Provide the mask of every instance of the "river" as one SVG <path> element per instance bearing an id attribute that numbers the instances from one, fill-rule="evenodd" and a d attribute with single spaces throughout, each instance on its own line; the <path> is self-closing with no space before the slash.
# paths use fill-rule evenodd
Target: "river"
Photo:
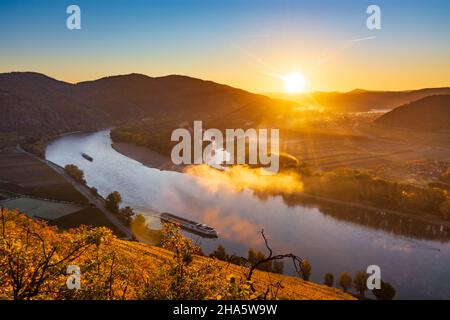
<path id="1" fill-rule="evenodd" d="M 337 278 L 340 273 L 346 271 L 353 275 L 356 271 L 365 270 L 370 265 L 379 265 L 382 279 L 392 284 L 397 291 L 396 298 L 409 299 L 431 298 L 438 299 L 450 299 L 450 233 L 447 229 L 407 219 L 342 207 L 311 203 L 293 203 L 279 196 L 261 196 L 248 189 L 238 191 L 231 188 L 210 188 L 207 181 L 202 181 L 185 173 L 166 171 L 150 168 L 117 152 L 112 148 L 108 130 L 63 136 L 48 144 L 45 158 L 61 166 L 72 163 L 84 171 L 87 184 L 96 188 L 103 197 L 115 190 L 122 195 L 124 205 L 128 205 L 147 216 L 152 227 L 159 228 L 158 212 L 169 212 L 213 226 L 219 233 L 219 239 L 206 239 L 191 235 L 201 245 L 204 252 L 209 253 L 221 243 L 229 253 L 246 256 L 249 246 L 264 251 L 264 243 L 259 231 L 263 228 L 275 253 L 291 252 L 308 259 L 312 266 L 312 281 L 322 283 L 324 274 L 330 272 Z M 285 260 L 285 274 L 293 274 L 293 268 Z M 85 152 L 94 158 L 93 162 L 87 161 L 80 154 Z"/>

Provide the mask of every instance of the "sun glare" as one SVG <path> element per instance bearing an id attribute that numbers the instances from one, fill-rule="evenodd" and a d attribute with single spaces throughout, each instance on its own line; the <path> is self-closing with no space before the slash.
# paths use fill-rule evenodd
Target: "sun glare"
<path id="1" fill-rule="evenodd" d="M 294 72 L 296 73 L 291 73 L 281 77 L 283 79 L 284 83 L 284 89 L 286 93 L 298 93 L 303 92 L 305 91 L 306 83 L 304 76 L 300 73 Z"/>

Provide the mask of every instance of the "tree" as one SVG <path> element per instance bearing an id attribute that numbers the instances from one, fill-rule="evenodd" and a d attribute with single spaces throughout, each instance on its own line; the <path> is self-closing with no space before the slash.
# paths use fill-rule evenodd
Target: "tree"
<path id="1" fill-rule="evenodd" d="M 229 260 L 229 256 L 226 252 L 225 248 L 221 245 L 219 245 L 216 249 L 215 251 L 210 254 L 210 257 L 214 257 L 218 259 L 223 261 L 227 261 Z"/>
<path id="2" fill-rule="evenodd" d="M 308 281 L 312 273 L 312 271 L 311 273 L 312 267 L 308 260 L 304 259 L 303 259 L 300 264 L 299 266 L 300 268 L 300 273 L 303 280 Z"/>
<path id="3" fill-rule="evenodd" d="M 377 299 L 380 300 L 391 300 L 395 297 L 396 291 L 394 287 L 389 283 L 381 280 L 381 284 L 380 289 L 373 289 L 372 292 Z"/>
<path id="4" fill-rule="evenodd" d="M 281 274 L 283 274 L 284 268 L 284 262 L 280 260 L 274 260 L 270 259 L 260 251 L 253 248 L 249 248 L 247 260 L 246 258 L 227 254 L 225 248 L 221 245 L 219 245 L 214 252 L 209 255 L 210 257 L 214 257 L 220 260 L 229 262 L 238 265 L 244 266 L 253 265 L 257 265 L 256 269 L 263 271 Z"/>
<path id="5" fill-rule="evenodd" d="M 90 191 L 92 195 L 97 196 L 95 197 L 99 196 L 98 189 L 94 187 L 90 187 Z"/>
<path id="6" fill-rule="evenodd" d="M 260 263 L 257 269 L 268 272 L 271 272 L 272 270 L 272 261 L 266 261 Z M 257 251 L 256 258 L 256 259 L 258 262 L 266 260 L 267 258 L 262 251 Z"/>
<path id="7" fill-rule="evenodd" d="M 273 261 L 272 264 L 272 272 L 274 273 L 283 274 L 284 269 L 284 265 L 283 261 Z"/>
<path id="8" fill-rule="evenodd" d="M 329 273 L 326 273 L 324 276 L 324 284 L 328 286 L 328 287 L 332 287 L 334 283 L 334 278 L 333 274 Z"/>
<path id="9" fill-rule="evenodd" d="M 115 213 L 118 213 L 119 209 L 119 204 L 121 203 L 122 199 L 120 193 L 116 191 L 115 191 L 111 193 L 106 197 L 106 207 L 111 211 Z"/>
<path id="10" fill-rule="evenodd" d="M 124 206 L 126 207 L 120 209 L 119 212 L 121 217 L 125 219 L 128 224 L 130 223 L 133 216 L 134 216 L 134 212 L 132 208 L 128 206 Z"/>
<path id="11" fill-rule="evenodd" d="M 105 228 L 91 229 L 84 227 L 74 229 L 67 233 L 58 233 L 54 227 L 50 227 L 44 222 L 37 222 L 24 215 L 0 208 L 0 296 L 5 296 L 17 300 L 29 300 L 40 296 L 42 300 L 57 297 L 63 292 L 61 287 L 65 288 L 66 271 L 68 266 L 81 263 L 83 254 L 95 251 L 104 240 L 112 236 L 111 231 Z M 95 265 L 94 254 L 89 260 L 90 265 Z"/>
<path id="12" fill-rule="evenodd" d="M 85 184 L 86 182 L 84 178 L 84 172 L 75 165 L 73 164 L 69 164 L 64 167 L 65 172 L 74 179 L 79 182 Z"/>
<path id="13" fill-rule="evenodd" d="M 256 250 L 253 248 L 249 248 L 248 252 L 248 256 L 247 259 L 250 264 L 255 264 L 257 261 L 257 250 Z"/>
<path id="14" fill-rule="evenodd" d="M 257 269 L 263 271 L 272 272 L 272 261 L 267 260 L 267 258 L 264 254 L 264 253 L 260 251 L 253 248 L 248 249 L 248 257 L 247 259 L 249 264 L 253 265 L 254 264 L 258 264 Z"/>
<path id="15" fill-rule="evenodd" d="M 364 271 L 361 271 L 357 272 L 353 280 L 353 284 L 355 289 L 359 294 L 359 296 L 362 300 L 365 296 L 365 292 L 367 289 L 367 280 L 368 276 L 367 273 L 363 272 Z"/>
<path id="16" fill-rule="evenodd" d="M 248 281 L 240 279 L 233 275 L 223 276 L 222 269 L 216 260 L 210 259 L 199 263 L 194 261 L 194 257 L 200 252 L 200 248 L 189 238 L 184 237 L 180 231 L 179 226 L 171 223 L 164 223 L 163 228 L 162 247 L 174 253 L 165 259 L 167 259 L 160 269 L 158 275 L 147 283 L 145 289 L 142 294 L 142 299 L 188 299 L 192 300 L 207 299 L 249 299 L 257 297 L 251 289 Z"/>
<path id="17" fill-rule="evenodd" d="M 39 135 L 37 136 L 29 136 L 25 138 L 25 140 L 21 146 L 25 150 L 40 157 L 44 158 L 45 156 L 45 144 L 48 139 L 46 136 Z"/>
<path id="18" fill-rule="evenodd" d="M 341 286 L 344 292 L 347 292 L 348 289 L 351 288 L 352 283 L 352 279 L 350 275 L 346 272 L 344 272 L 340 274 L 338 281 L 339 286 Z"/>
<path id="19" fill-rule="evenodd" d="M 247 281 L 250 285 L 250 289 L 256 294 L 257 290 L 253 284 L 252 279 L 254 272 L 257 269 L 262 265 L 266 265 L 275 261 L 280 261 L 286 258 L 291 259 L 297 274 L 301 275 L 301 270 L 299 270 L 303 260 L 299 257 L 291 253 L 274 255 L 267 238 L 264 233 L 264 229 L 261 230 L 261 235 L 264 241 L 266 248 L 268 251 L 268 256 L 263 259 L 256 259 L 256 263 L 250 264 L 249 269 L 247 276 Z M 274 299 L 276 299 L 279 289 L 282 288 L 281 281 L 279 281 L 274 284 L 270 283 L 263 295 L 255 296 L 261 299 L 267 299 L 269 295 Z M 253 257 L 253 252 L 251 255 L 249 250 L 249 258 Z M 246 263 L 251 263 L 248 259 Z"/>

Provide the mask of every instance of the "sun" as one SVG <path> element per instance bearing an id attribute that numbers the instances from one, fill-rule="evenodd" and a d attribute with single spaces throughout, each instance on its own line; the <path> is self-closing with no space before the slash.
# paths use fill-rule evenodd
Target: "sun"
<path id="1" fill-rule="evenodd" d="M 306 81 L 303 75 L 303 74 L 297 72 L 293 72 L 286 75 L 280 77 L 283 79 L 284 83 L 284 89 L 286 93 L 297 93 L 304 92 L 305 90 L 306 85 Z"/>

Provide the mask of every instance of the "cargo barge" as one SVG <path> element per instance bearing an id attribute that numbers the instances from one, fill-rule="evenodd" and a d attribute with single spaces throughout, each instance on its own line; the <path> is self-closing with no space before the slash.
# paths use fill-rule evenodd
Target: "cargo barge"
<path id="1" fill-rule="evenodd" d="M 83 155 L 81 156 L 87 160 L 92 162 L 94 159 L 92 157 L 85 153 L 80 154 Z"/>

